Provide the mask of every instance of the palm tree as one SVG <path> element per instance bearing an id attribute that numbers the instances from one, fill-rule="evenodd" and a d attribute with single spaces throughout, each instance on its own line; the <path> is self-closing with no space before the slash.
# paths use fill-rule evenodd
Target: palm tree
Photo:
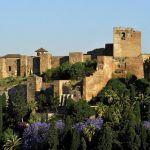
<path id="1" fill-rule="evenodd" d="M 98 103 L 98 108 L 97 106 L 96 112 L 99 117 L 103 117 L 108 109 L 108 106 L 107 106 L 102 103 Z"/>
<path id="2" fill-rule="evenodd" d="M 5 150 L 15 150 L 20 146 L 21 142 L 21 138 L 18 138 L 18 136 L 14 134 L 10 135 L 8 135 L 7 139 L 6 137 L 6 142 L 4 146 L 3 145 L 4 149 Z"/>
<path id="3" fill-rule="evenodd" d="M 32 100 L 28 103 L 30 104 L 28 104 L 32 114 L 34 115 L 38 109 L 37 104 L 38 103 L 34 100 Z"/>
<path id="4" fill-rule="evenodd" d="M 90 125 L 88 126 L 85 128 L 84 128 L 83 132 L 84 134 L 87 138 L 90 143 L 92 139 L 92 138 L 95 133 L 96 127 L 94 125 Z"/>

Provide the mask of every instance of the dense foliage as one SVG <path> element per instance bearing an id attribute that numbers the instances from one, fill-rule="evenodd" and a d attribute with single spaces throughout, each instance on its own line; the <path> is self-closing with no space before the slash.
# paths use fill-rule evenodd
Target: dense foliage
<path id="1" fill-rule="evenodd" d="M 44 76 L 44 80 L 47 82 L 53 80 L 59 80 L 66 79 L 79 80 L 86 76 L 88 76 L 92 74 L 96 69 L 96 61 L 88 61 L 84 63 L 78 62 L 74 64 L 72 64 L 72 65 L 67 62 L 56 68 L 51 69 L 46 71 L 44 75 L 42 76 Z"/>
<path id="2" fill-rule="evenodd" d="M 137 79 L 134 75 L 130 75 L 126 78 L 111 79 L 104 89 L 89 103 L 82 99 L 75 101 L 69 98 L 63 107 L 58 105 L 58 97 L 52 98 L 48 101 L 46 95 L 43 91 L 39 93 L 36 101 L 34 100 L 27 104 L 26 100 L 24 97 L 25 92 L 21 84 L 16 90 L 11 91 L 14 95 L 9 99 L 7 104 L 5 95 L 1 96 L 0 101 L 1 111 L 0 118 L 4 124 L 0 124 L 2 136 L 1 141 L 3 147 L 8 148 L 12 147 L 16 149 L 37 150 L 45 149 L 46 150 L 50 149 L 57 150 L 96 150 L 127 150 L 125 149 L 134 150 L 145 150 L 150 149 L 150 82 L 144 79 Z M 48 115 L 49 107 L 53 111 L 53 116 L 49 118 Z M 90 106 L 94 104 L 94 109 Z"/>

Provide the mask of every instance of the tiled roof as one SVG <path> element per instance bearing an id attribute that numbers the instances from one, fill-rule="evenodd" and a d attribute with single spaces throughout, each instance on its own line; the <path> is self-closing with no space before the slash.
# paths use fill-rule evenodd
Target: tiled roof
<path id="1" fill-rule="evenodd" d="M 48 52 L 48 51 L 42 48 L 39 49 L 34 52 Z"/>
<path id="2" fill-rule="evenodd" d="M 20 58 L 21 55 L 19 54 L 8 54 L 2 57 L 3 58 Z"/>

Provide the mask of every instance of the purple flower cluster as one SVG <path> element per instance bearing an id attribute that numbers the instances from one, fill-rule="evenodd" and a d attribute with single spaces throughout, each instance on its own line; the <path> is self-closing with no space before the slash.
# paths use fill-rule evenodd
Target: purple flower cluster
<path id="1" fill-rule="evenodd" d="M 99 117 L 95 119 L 87 119 L 86 121 L 77 123 L 72 127 L 75 128 L 79 131 L 82 132 L 84 128 L 85 128 L 90 125 L 94 125 L 96 128 L 97 129 L 101 129 L 101 128 L 103 124 L 103 119 Z"/>
<path id="2" fill-rule="evenodd" d="M 38 123 L 31 124 L 28 128 L 27 127 L 24 131 L 22 139 L 23 139 L 23 148 L 26 149 L 33 149 L 36 147 L 34 146 L 45 144 L 43 143 L 47 142 L 48 130 L 50 125 L 46 123 L 36 122 Z"/>
<path id="3" fill-rule="evenodd" d="M 41 146 L 45 144 L 46 142 L 47 144 L 48 131 L 50 126 L 50 122 L 49 124 L 45 123 L 38 122 L 30 125 L 26 128 L 24 130 L 22 140 L 23 138 L 23 148 L 26 149 L 36 149 L 35 146 L 39 145 Z M 64 126 L 64 124 L 62 120 L 60 120 L 56 121 L 56 125 L 55 123 L 57 129 L 62 130 L 63 130 Z"/>
<path id="4" fill-rule="evenodd" d="M 62 120 L 58 120 L 58 122 L 57 120 L 55 125 L 57 129 L 62 130 L 64 129 L 64 122 Z"/>
<path id="5" fill-rule="evenodd" d="M 143 124 L 146 129 L 150 130 L 150 122 L 148 121 L 144 121 Z"/>

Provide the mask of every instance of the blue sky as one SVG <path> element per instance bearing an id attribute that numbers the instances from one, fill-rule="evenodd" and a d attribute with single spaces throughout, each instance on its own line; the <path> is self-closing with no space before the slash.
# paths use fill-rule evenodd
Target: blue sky
<path id="1" fill-rule="evenodd" d="M 28 55 L 35 55 L 34 51 L 39 48 L 42 47 L 46 49 L 54 55 L 67 55 L 71 51 L 80 51 L 85 52 L 97 48 L 104 47 L 105 43 L 112 43 L 113 41 L 112 33 L 113 27 L 119 26 L 128 27 L 132 27 L 138 30 L 142 31 L 142 53 L 150 53 L 150 1 L 148 0 L 82 0 L 0 0 L 0 55 L 4 55 L 8 53 L 18 53 Z"/>

